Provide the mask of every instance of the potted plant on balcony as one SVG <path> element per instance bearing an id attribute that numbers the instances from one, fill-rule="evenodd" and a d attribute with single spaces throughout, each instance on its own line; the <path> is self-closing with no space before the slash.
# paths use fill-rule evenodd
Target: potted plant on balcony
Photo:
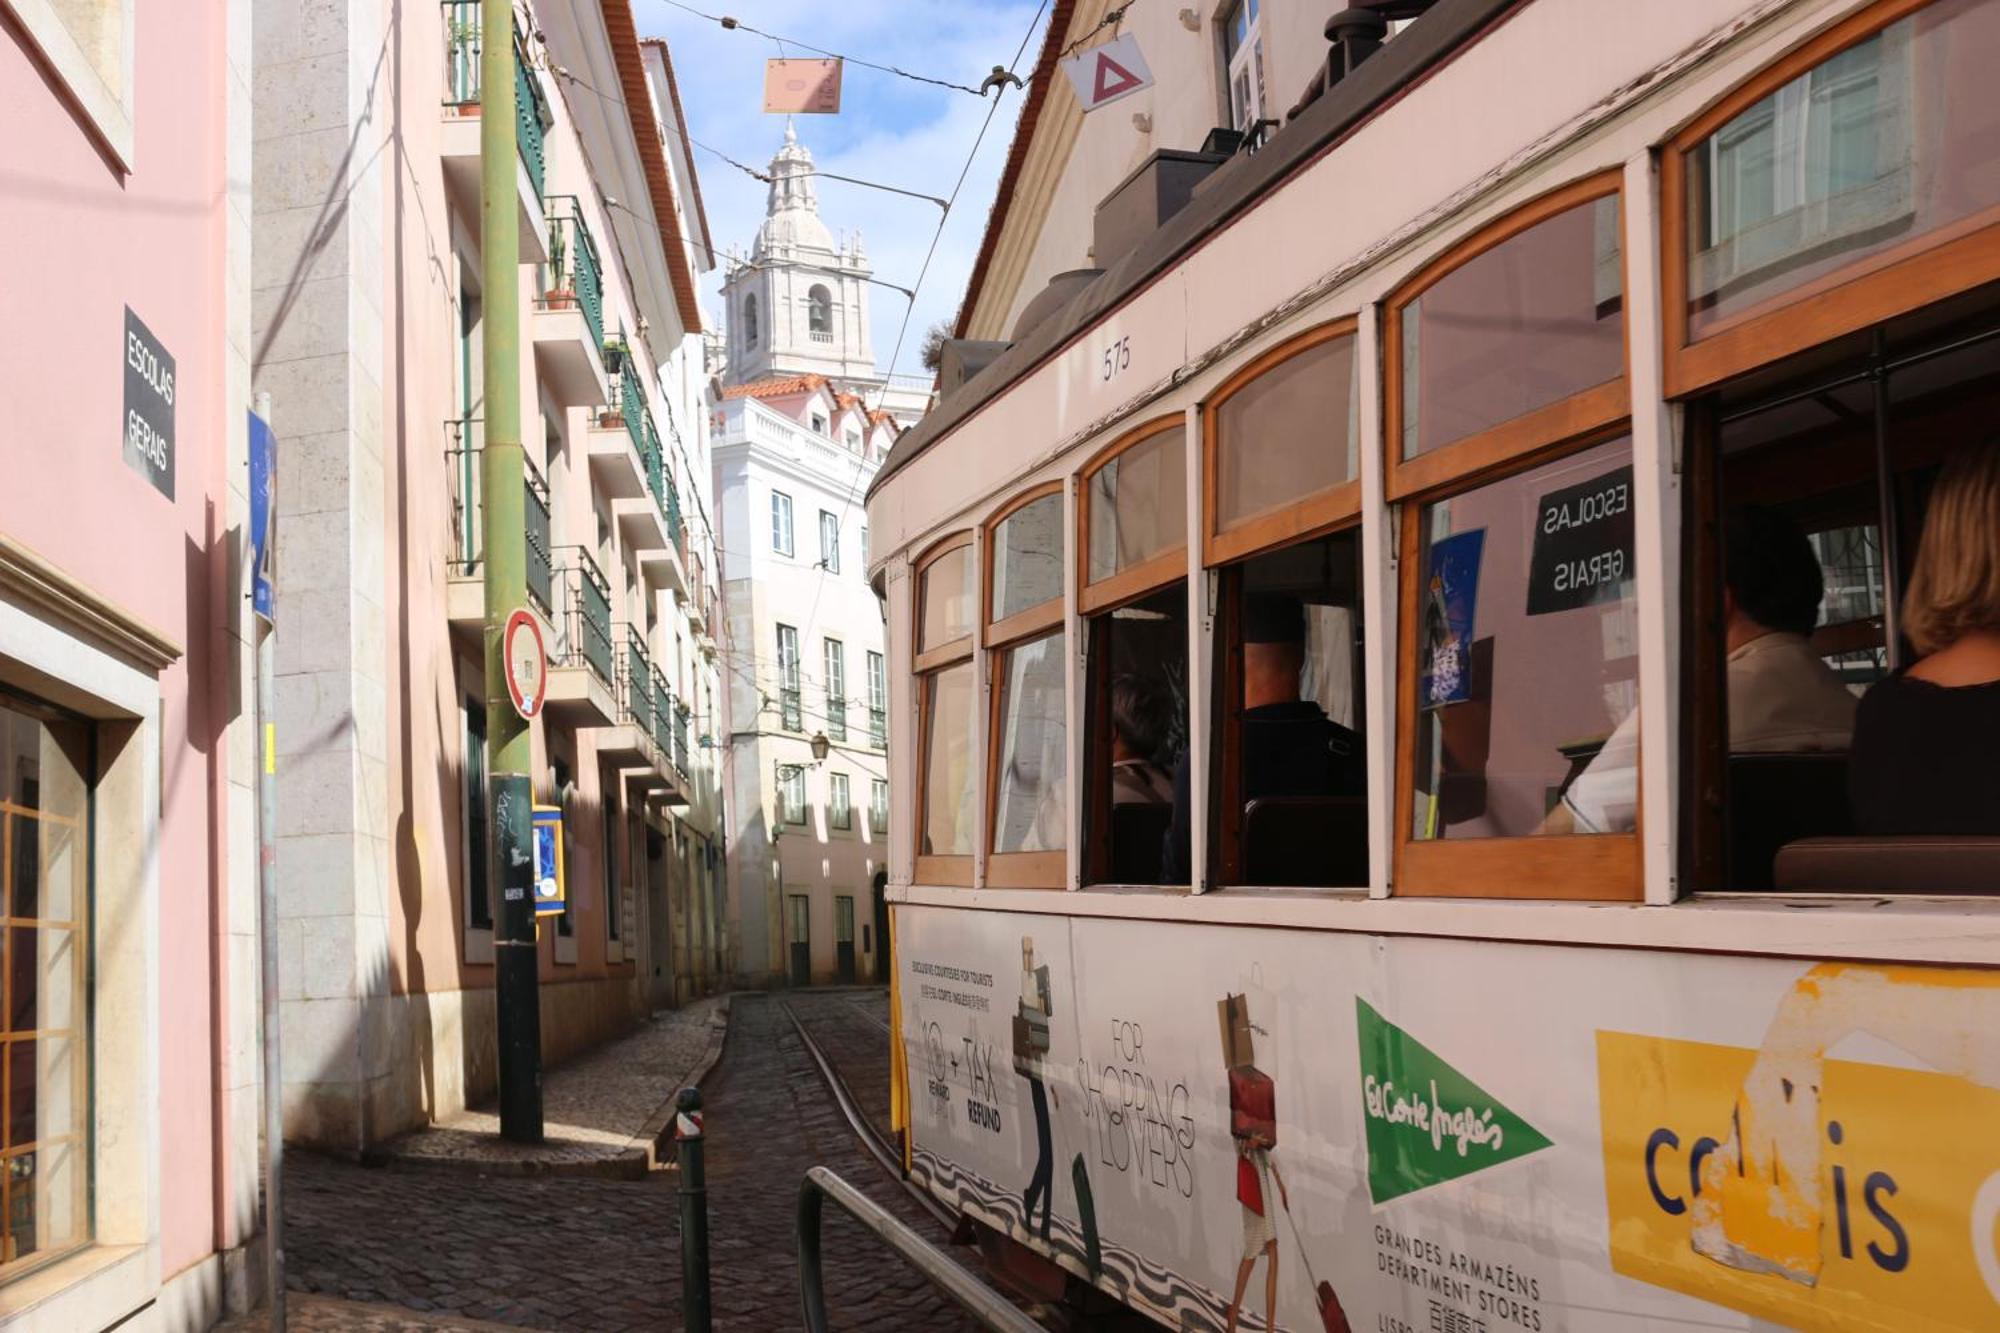
<path id="1" fill-rule="evenodd" d="M 564 227 L 551 225 L 550 256 L 546 266 L 547 280 L 541 302 L 545 309 L 562 310 L 576 307 L 577 299 L 573 284 L 573 271 L 568 262 L 568 239 Z"/>

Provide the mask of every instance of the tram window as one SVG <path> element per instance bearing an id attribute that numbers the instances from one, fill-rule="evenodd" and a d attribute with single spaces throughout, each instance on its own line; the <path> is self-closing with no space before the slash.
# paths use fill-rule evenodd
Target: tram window
<path id="1" fill-rule="evenodd" d="M 1206 563 L 1218 564 L 1329 525 L 1358 508 L 1354 322 L 1344 320 L 1309 331 L 1266 352 L 1225 383 L 1205 407 Z"/>
<path id="2" fill-rule="evenodd" d="M 988 782 L 990 840 L 986 882 L 1000 887 L 1062 887 L 1067 881 L 1067 641 L 1061 629 L 1065 514 L 1060 483 L 1048 483 L 1014 498 L 989 522 L 985 637 L 993 680 Z"/>
<path id="3" fill-rule="evenodd" d="M 1936 850 L 1888 850 L 1850 841 L 1858 831 L 1889 832 L 1874 816 L 1886 768 L 1910 756 L 1914 767 L 1891 784 L 1899 798 L 1925 785 L 1925 775 L 1954 770 L 1953 750 L 1965 737 L 1902 727 L 1888 751 L 1849 750 L 1859 698 L 1880 682 L 1887 689 L 1919 651 L 1898 630 L 1939 467 L 1952 450 L 1988 439 L 2000 395 L 1992 386 L 2000 322 L 2000 288 L 1989 286 L 1779 363 L 1692 403 L 1688 414 L 1693 503 L 1720 537 L 1687 550 L 1694 603 L 1688 662 L 1692 677 L 1689 858 L 1697 886 L 1736 891 L 1862 887 L 1860 865 L 1874 891 L 1950 891 L 1970 884 L 1936 879 Z M 1944 813 L 1966 785 L 1959 781 L 1912 801 L 1918 811 Z M 1815 854 L 1813 839 L 1840 838 L 1853 856 Z M 1920 828 L 1905 819 L 1903 832 L 1974 833 L 1970 824 Z M 1774 601 L 1773 585 L 1788 587 L 1789 611 Z"/>
<path id="4" fill-rule="evenodd" d="M 1222 569 L 1212 754 L 1216 783 L 1213 859 L 1219 884 L 1283 887 L 1357 887 L 1367 884 L 1366 774 L 1361 701 L 1359 529 L 1352 529 L 1270 551 Z M 1176 770 L 1176 818 L 1170 834 L 1169 870 L 1178 868 L 1186 856 L 1184 764 Z"/>
<path id="5" fill-rule="evenodd" d="M 1623 306 L 1618 194 L 1603 192 L 1575 203 L 1559 195 L 1552 215 L 1530 207 L 1471 257 L 1447 254 L 1442 276 L 1419 280 L 1417 293 L 1399 304 L 1395 324 L 1399 340 L 1400 458 L 1407 461 L 1621 379 L 1624 372 Z"/>
<path id="6" fill-rule="evenodd" d="M 2000 10 L 1982 0 L 1939 0 L 1921 6 L 1876 4 L 1835 25 L 1699 117 L 1669 146 L 1663 171 L 1664 245 L 1680 261 L 1666 270 L 1669 391 L 1717 382 L 1772 355 L 1803 349 L 1948 291 L 1935 271 L 1951 261 L 1975 281 L 2000 275 L 1977 223 L 2000 203 L 2000 160 L 1989 147 L 2000 130 L 2000 103 L 1990 95 L 1989 72 L 2000 58 Z"/>
<path id="7" fill-rule="evenodd" d="M 976 678 L 973 660 L 974 597 L 972 533 L 967 532 L 942 540 L 916 563 L 916 652 L 914 662 L 919 722 L 919 804 L 916 872 L 921 882 L 971 885 L 976 821 Z"/>
<path id="8" fill-rule="evenodd" d="M 1164 882 L 1163 850 L 1174 801 L 1174 775 L 1187 747 L 1186 582 L 1182 578 L 1126 605 L 1092 616 L 1089 621 L 1089 685 L 1086 697 L 1087 760 L 1090 774 L 1085 812 L 1085 879 L 1091 883 L 1153 884 Z"/>
<path id="9" fill-rule="evenodd" d="M 1083 500 L 1085 564 L 1082 581 L 1087 591 L 1102 594 L 1099 605 L 1183 572 L 1186 535 L 1186 432 L 1183 420 L 1176 415 L 1141 428 L 1106 452 L 1108 456 L 1087 469 Z"/>

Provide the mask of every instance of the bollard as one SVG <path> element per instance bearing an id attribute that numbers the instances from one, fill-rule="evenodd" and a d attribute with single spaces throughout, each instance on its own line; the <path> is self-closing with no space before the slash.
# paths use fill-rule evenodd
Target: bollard
<path id="1" fill-rule="evenodd" d="M 683 1323 L 686 1333 L 711 1333 L 708 1235 L 701 1098 L 697 1088 L 687 1087 L 677 1097 L 676 1133 L 681 1215 L 681 1251 L 683 1274 Z"/>

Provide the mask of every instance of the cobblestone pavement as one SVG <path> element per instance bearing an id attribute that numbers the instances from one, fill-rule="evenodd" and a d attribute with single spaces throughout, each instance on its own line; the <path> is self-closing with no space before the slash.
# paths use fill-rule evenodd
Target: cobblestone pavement
<path id="1" fill-rule="evenodd" d="M 490 1107 L 466 1111 L 386 1144 L 382 1156 L 411 1164 L 483 1169 L 493 1172 L 559 1172 L 644 1175 L 651 1135 L 662 1127 L 667 1102 L 701 1062 L 709 1047 L 713 1023 L 726 1013 L 726 998 L 713 998 L 657 1015 L 630 1035 L 547 1072 L 544 1083 L 544 1144 L 518 1145 L 498 1138 L 498 1109 Z"/>
<path id="2" fill-rule="evenodd" d="M 677 1177 L 665 1171 L 637 1180 L 443 1173 L 393 1164 L 371 1168 L 300 1153 L 289 1157 L 287 1245 L 292 1287 L 341 1300 L 396 1306 L 422 1316 L 547 1329 L 659 1330 L 679 1327 L 681 1314 Z M 792 1329 L 799 1326 L 793 1229 L 797 1185 L 808 1164 L 826 1163 L 930 1239 L 945 1241 L 941 1229 L 855 1142 L 775 996 L 737 995 L 721 1063 L 705 1083 L 715 1325 L 724 1330 Z M 827 1210 L 824 1239 L 829 1303 L 838 1329 L 948 1330 L 969 1327 L 944 1298 L 836 1209 Z M 887 1123 L 887 1033 L 868 1020 L 870 999 L 861 991 L 790 996 L 868 1113 Z M 383 1329 L 456 1329 L 464 1324 L 391 1324 Z"/>
<path id="3" fill-rule="evenodd" d="M 288 1300 L 286 1313 L 288 1333 L 493 1333 L 509 1329 L 504 1325 L 440 1316 L 428 1316 L 394 1306 L 368 1304 L 294 1293 Z M 261 1309 L 254 1313 L 229 1320 L 218 1326 L 215 1333 L 265 1333 L 270 1328 L 268 1311 Z"/>

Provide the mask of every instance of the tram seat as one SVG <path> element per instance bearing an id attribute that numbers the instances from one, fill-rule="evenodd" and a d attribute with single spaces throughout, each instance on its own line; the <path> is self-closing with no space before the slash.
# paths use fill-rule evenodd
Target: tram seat
<path id="1" fill-rule="evenodd" d="M 1365 797 L 1259 797 L 1246 805 L 1242 837 L 1246 883 L 1258 886 L 1289 887 L 1356 887 L 1368 884 L 1367 807 Z"/>
<path id="2" fill-rule="evenodd" d="M 1934 836 L 1854 836 L 1810 838 L 1787 845 L 1777 854 L 1775 878 L 1779 891 L 1837 893 L 1943 893 L 2000 896 L 2000 837 Z"/>
<path id="3" fill-rule="evenodd" d="M 1729 889 L 1745 891 L 1770 891 L 1774 886 L 1774 864 L 1780 848 L 1799 839 L 1842 836 L 1853 832 L 1847 788 L 1847 753 L 1839 751 L 1788 753 L 1732 753 L 1728 759 L 1729 839 Z"/>
<path id="4" fill-rule="evenodd" d="M 1170 804 L 1135 803 L 1113 805 L 1111 819 L 1111 882 L 1123 884 L 1157 884 L 1161 879 L 1163 844 L 1173 814 Z"/>

